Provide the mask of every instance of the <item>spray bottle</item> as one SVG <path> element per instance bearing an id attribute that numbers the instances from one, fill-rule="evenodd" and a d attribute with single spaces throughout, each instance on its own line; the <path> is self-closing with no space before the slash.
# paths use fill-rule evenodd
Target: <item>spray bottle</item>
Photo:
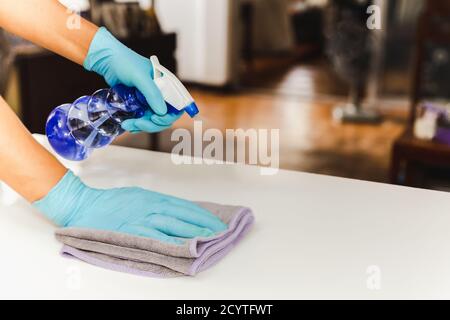
<path id="1" fill-rule="evenodd" d="M 56 153 L 67 160 L 80 161 L 87 159 L 95 149 L 103 148 L 112 143 L 115 138 L 124 133 L 121 125 L 125 120 L 141 118 L 150 107 L 142 93 L 135 88 L 131 88 L 123 85 L 117 85 L 111 88 L 99 90 L 92 95 L 81 97 L 71 104 L 64 104 L 54 109 L 48 118 L 46 126 L 46 134 L 50 144 Z M 168 113 L 175 114 L 186 112 L 193 119 L 199 112 L 194 100 L 182 83 L 174 74 L 160 64 L 156 55 L 150 58 L 153 70 L 154 82 L 161 92 L 168 108 Z"/>

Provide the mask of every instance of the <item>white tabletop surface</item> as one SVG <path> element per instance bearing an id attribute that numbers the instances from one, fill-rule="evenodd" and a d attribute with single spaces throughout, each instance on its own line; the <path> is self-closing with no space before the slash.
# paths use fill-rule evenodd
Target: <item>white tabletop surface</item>
<path id="1" fill-rule="evenodd" d="M 53 238 L 54 227 L 44 219 L 28 204 L 3 187 L 0 197 L 0 298 L 72 298 L 179 299 L 294 299 L 337 298 L 380 299 L 403 298 L 450 298 L 450 194 L 282 170 L 276 176 L 261 176 L 258 167 L 235 165 L 172 165 L 170 155 L 119 147 L 110 147 L 96 152 L 88 161 L 71 167 L 89 184 L 98 187 L 139 186 L 193 200 L 204 200 L 252 207 L 256 216 L 256 225 L 246 238 L 226 258 L 213 268 L 194 277 L 171 279 L 153 279 L 109 271 L 74 260 L 63 258 L 59 255 L 60 244 Z"/>

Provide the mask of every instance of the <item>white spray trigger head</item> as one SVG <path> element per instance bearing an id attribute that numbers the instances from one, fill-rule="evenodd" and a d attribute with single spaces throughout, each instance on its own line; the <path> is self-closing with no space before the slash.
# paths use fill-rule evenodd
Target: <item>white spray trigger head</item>
<path id="1" fill-rule="evenodd" d="M 179 111 L 186 111 L 192 118 L 199 113 L 199 111 L 195 103 L 193 98 L 185 87 L 177 77 L 170 71 L 166 68 L 160 64 L 159 60 L 156 56 L 152 56 L 150 60 L 152 64 L 153 72 L 153 79 L 155 83 L 161 92 L 165 100 L 168 104 L 174 108 Z"/>

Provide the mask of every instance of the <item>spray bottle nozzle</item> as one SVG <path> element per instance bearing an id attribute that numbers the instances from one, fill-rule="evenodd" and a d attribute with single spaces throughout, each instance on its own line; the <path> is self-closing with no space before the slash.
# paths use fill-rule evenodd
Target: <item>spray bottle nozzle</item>
<path id="1" fill-rule="evenodd" d="M 193 98 L 185 87 L 177 77 L 171 72 L 160 64 L 158 59 L 155 55 L 150 58 L 153 69 L 153 80 L 161 92 L 164 99 L 169 107 L 169 113 L 179 113 L 185 111 L 192 119 L 200 112 Z"/>
<path id="2" fill-rule="evenodd" d="M 192 118 L 193 118 L 199 114 L 199 110 L 195 102 L 193 102 L 184 109 L 188 115 Z"/>

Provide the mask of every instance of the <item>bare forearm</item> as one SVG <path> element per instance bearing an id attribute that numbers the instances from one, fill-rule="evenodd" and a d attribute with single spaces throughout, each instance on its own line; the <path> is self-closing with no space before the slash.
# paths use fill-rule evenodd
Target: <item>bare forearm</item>
<path id="1" fill-rule="evenodd" d="M 82 19 L 79 27 L 71 26 L 68 22 L 72 13 L 68 12 L 57 0 L 1 0 L 0 7 L 0 26 L 9 31 L 39 45 L 63 56 L 81 65 L 86 57 L 91 42 L 94 36 L 97 31 L 98 27 L 86 20 Z"/>
<path id="2" fill-rule="evenodd" d="M 0 179 L 10 186 L 30 202 L 33 202 L 42 198 L 50 191 L 65 174 L 67 170 L 61 163 L 44 148 L 39 144 L 35 140 L 2 98 L 0 96 L 0 117 L 1 121 L 0 130 Z"/>
<path id="3" fill-rule="evenodd" d="M 71 13 L 56 0 L 0 0 L 0 27 L 61 55 L 79 64 L 83 64 L 93 38 L 98 28 L 82 18 L 79 28 L 71 28 L 68 23 Z M 44 148 L 34 140 L 30 133 L 11 110 L 4 100 L 0 96 L 0 179 L 19 193 L 29 201 L 33 202 L 42 198 L 50 191 L 65 174 L 67 170 L 61 163 Z"/>

